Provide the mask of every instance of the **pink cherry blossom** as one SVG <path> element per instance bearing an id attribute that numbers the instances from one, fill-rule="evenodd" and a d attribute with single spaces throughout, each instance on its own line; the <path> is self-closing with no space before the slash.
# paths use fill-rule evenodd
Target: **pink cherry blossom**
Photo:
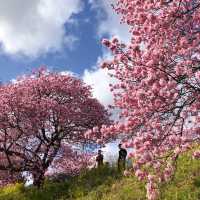
<path id="1" fill-rule="evenodd" d="M 179 155 L 191 148 L 191 144 L 195 142 L 199 143 L 200 133 L 199 128 L 200 92 L 200 70 L 199 66 L 200 62 L 200 48 L 199 44 L 200 30 L 200 4 L 198 0 L 185 0 L 181 1 L 177 0 L 170 1 L 164 0 L 153 1 L 149 0 L 144 1 L 138 0 L 117 0 L 117 2 L 113 5 L 115 12 L 121 16 L 121 22 L 126 24 L 129 28 L 131 39 L 125 46 L 120 44 L 120 39 L 116 41 L 114 51 L 112 47 L 113 41 L 104 40 L 103 44 L 107 46 L 113 53 L 113 59 L 106 68 L 112 71 L 118 83 L 111 88 L 113 93 L 115 108 L 121 109 L 120 120 L 124 122 L 123 134 L 126 134 L 130 141 L 126 143 L 134 149 L 134 153 L 130 155 L 134 160 L 137 170 L 142 170 L 146 165 L 150 169 L 160 165 L 160 169 L 153 173 L 149 170 L 155 177 L 154 181 L 147 180 L 147 195 L 148 199 L 154 199 L 158 198 L 159 180 L 168 181 L 174 172 L 174 166 Z M 116 125 L 114 130 L 108 127 L 108 131 L 104 130 L 104 133 L 112 132 L 112 136 L 121 134 L 122 131 Z M 198 157 L 197 151 L 192 157 Z"/>
<path id="2" fill-rule="evenodd" d="M 97 127 L 109 122 L 109 114 L 101 104 L 95 99 L 91 95 L 90 87 L 86 85 L 80 80 L 72 76 L 49 72 L 46 70 L 40 70 L 29 76 L 25 76 L 14 83 L 5 84 L 0 87 L 0 174 L 5 174 L 5 176 L 0 176 L 1 183 L 10 182 L 10 178 L 17 179 L 20 174 L 25 171 L 29 172 L 33 177 L 35 185 L 40 186 L 43 182 L 45 173 L 57 157 L 61 149 L 72 153 L 61 152 L 65 155 L 61 163 L 59 160 L 59 171 L 63 167 L 64 171 L 76 169 L 77 172 L 82 166 L 81 155 L 77 155 L 69 149 L 73 145 L 78 145 L 86 143 L 85 135 L 90 136 L 91 132 L 86 132 L 94 127 L 96 131 L 95 139 L 101 137 Z M 89 136 L 87 142 L 92 142 Z M 68 144 L 68 148 L 63 147 Z M 66 163 L 70 164 L 66 167 Z M 76 166 L 79 162 L 80 166 Z"/>

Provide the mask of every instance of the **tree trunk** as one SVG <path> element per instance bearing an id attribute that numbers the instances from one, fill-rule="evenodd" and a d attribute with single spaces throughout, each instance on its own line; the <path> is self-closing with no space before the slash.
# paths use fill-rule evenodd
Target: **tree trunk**
<path id="1" fill-rule="evenodd" d="M 37 187 L 39 189 L 43 186 L 44 182 L 45 177 L 44 179 L 44 173 L 39 173 L 37 174 L 33 174 L 33 185 Z"/>

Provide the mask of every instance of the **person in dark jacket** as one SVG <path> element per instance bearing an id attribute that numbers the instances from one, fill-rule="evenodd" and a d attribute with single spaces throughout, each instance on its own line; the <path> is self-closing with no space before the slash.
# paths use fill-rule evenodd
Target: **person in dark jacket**
<path id="1" fill-rule="evenodd" d="M 98 167 L 104 166 L 103 165 L 103 156 L 101 150 L 98 150 L 98 154 L 96 158 L 97 166 Z"/>
<path id="2" fill-rule="evenodd" d="M 119 144 L 118 147 L 119 147 L 119 151 L 118 164 L 118 170 L 120 171 L 125 170 L 126 159 L 127 153 L 126 149 L 122 148 L 122 144 Z"/>

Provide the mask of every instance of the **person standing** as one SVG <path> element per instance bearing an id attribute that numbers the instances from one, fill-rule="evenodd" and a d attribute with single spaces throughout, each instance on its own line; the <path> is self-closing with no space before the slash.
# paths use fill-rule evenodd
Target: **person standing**
<path id="1" fill-rule="evenodd" d="M 118 147 L 119 147 L 119 151 L 118 164 L 118 170 L 120 171 L 125 170 L 126 159 L 127 153 L 126 149 L 122 148 L 122 144 L 119 144 Z"/>
<path id="2" fill-rule="evenodd" d="M 96 158 L 97 165 L 98 169 L 99 167 L 103 166 L 103 158 L 102 151 L 100 150 L 98 150 L 98 154 Z"/>

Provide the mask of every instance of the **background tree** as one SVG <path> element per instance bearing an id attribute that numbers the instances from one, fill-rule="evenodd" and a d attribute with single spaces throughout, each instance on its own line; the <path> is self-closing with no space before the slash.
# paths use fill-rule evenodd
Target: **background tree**
<path id="1" fill-rule="evenodd" d="M 200 100 L 200 45 L 199 41 L 200 35 L 200 0 L 148 0 L 144 1 L 140 0 L 120 0 L 113 6 L 116 12 L 122 16 L 122 22 L 129 25 L 132 36 L 130 43 L 126 45 L 122 44 L 115 38 L 111 41 L 104 39 L 102 42 L 114 53 L 114 58 L 112 62 L 103 62 L 102 67 L 114 71 L 114 76 L 119 80 L 119 84 L 113 85 L 111 89 L 114 90 L 115 102 L 115 106 L 122 109 L 121 116 L 125 118 L 126 123 L 118 123 L 111 127 L 107 128 L 102 128 L 103 136 L 107 134 L 111 131 L 115 134 L 120 132 L 124 132 L 128 133 L 130 140 L 126 145 L 134 148 L 134 152 L 130 155 L 135 159 L 134 169 L 139 179 L 145 179 L 147 182 L 147 195 L 148 199 L 156 199 L 158 196 L 158 186 L 160 182 L 170 180 L 176 167 L 176 162 L 178 155 L 186 150 L 189 146 L 195 142 L 199 142 Z"/>
<path id="2" fill-rule="evenodd" d="M 85 170 L 90 167 L 93 167 L 95 163 L 95 158 L 93 153 L 84 152 L 79 150 L 72 150 L 74 149 L 67 145 L 62 145 L 57 155 L 51 165 L 50 169 L 47 171 L 45 175 L 49 176 L 50 178 L 52 177 L 56 177 L 54 178 L 60 177 L 62 181 L 62 177 L 64 174 L 64 177 L 69 176 L 75 176 L 79 174 L 80 174 L 80 172 Z"/>
<path id="3" fill-rule="evenodd" d="M 11 173 L 27 171 L 33 175 L 34 185 L 40 187 L 43 182 L 45 173 L 57 155 L 61 147 L 66 144 L 70 145 L 74 145 L 85 142 L 84 132 L 89 129 L 109 122 L 109 115 L 102 105 L 95 99 L 91 97 L 90 87 L 86 86 L 81 80 L 69 75 L 61 75 L 57 73 L 51 73 L 44 70 L 40 70 L 34 74 L 23 78 L 14 83 L 3 85 L 0 89 L 0 157 L 1 155 L 0 168 L 0 172 Z"/>

